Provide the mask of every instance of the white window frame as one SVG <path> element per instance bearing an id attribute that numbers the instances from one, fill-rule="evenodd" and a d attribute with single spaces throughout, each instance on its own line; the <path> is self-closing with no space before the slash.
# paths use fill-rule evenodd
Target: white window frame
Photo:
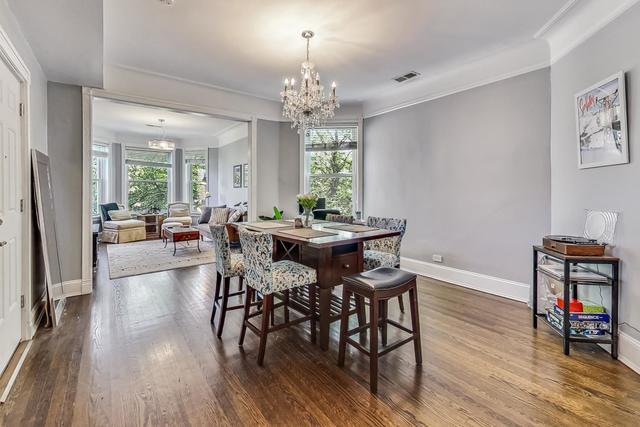
<path id="1" fill-rule="evenodd" d="M 157 150 L 131 145 L 123 145 L 122 162 L 123 204 L 127 209 L 129 205 L 128 201 L 129 185 L 128 170 L 129 164 L 134 164 L 146 166 L 150 166 L 163 167 L 168 169 L 168 186 L 167 203 L 171 203 L 174 201 L 175 193 L 174 182 L 175 160 L 176 156 L 174 151 L 168 151 L 170 155 L 170 160 L 169 165 L 159 163 L 139 161 L 133 161 L 130 163 L 127 162 L 127 150 L 145 151 L 152 152 L 157 152 Z"/>
<path id="2" fill-rule="evenodd" d="M 322 128 L 344 127 L 357 127 L 358 140 L 356 152 L 353 161 L 353 173 L 350 175 L 337 174 L 325 175 L 328 177 L 353 176 L 352 189 L 352 215 L 357 216 L 357 212 L 360 212 L 360 217 L 364 219 L 363 206 L 363 153 L 364 149 L 363 132 L 363 119 L 359 119 L 352 121 L 341 121 L 329 122 L 322 126 Z M 305 132 L 303 128 L 299 133 L 300 161 L 300 184 L 299 186 L 301 194 L 307 192 L 309 187 L 307 157 L 305 149 Z"/>
<path id="3" fill-rule="evenodd" d="M 184 149 L 183 152 L 184 173 L 183 182 L 183 191 L 186 196 L 185 199 L 189 200 L 190 210 L 191 214 L 201 214 L 195 210 L 191 197 L 192 191 L 191 170 L 190 172 L 191 164 L 187 160 L 187 152 L 204 152 L 205 176 L 207 178 L 206 187 L 206 191 L 210 192 L 209 162 L 208 153 L 208 148 L 195 148 L 191 149 Z"/>
<path id="4" fill-rule="evenodd" d="M 99 195 L 98 200 L 98 205 L 108 203 L 112 199 L 113 179 L 111 172 L 112 167 L 111 162 L 113 161 L 112 154 L 111 144 L 100 141 L 94 141 L 92 145 L 92 162 L 94 157 L 98 157 L 106 159 L 106 165 L 101 169 L 100 174 L 103 175 L 102 178 L 98 178 L 101 182 L 100 188 L 98 192 Z M 108 151 L 101 151 L 93 149 L 95 145 L 106 147 Z M 92 216 L 95 218 L 101 217 L 99 212 Z M 93 187 L 93 178 L 92 180 L 92 189 Z"/>

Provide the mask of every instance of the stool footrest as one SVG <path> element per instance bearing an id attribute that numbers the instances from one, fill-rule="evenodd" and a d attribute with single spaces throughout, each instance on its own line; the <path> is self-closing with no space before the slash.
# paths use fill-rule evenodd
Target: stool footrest
<path id="1" fill-rule="evenodd" d="M 388 319 L 387 318 L 386 323 L 395 327 L 408 333 L 414 334 L 413 333 L 415 332 L 410 329 L 392 320 Z"/>
<path id="2" fill-rule="evenodd" d="M 348 343 L 359 350 L 364 353 L 368 356 L 370 356 L 370 351 L 363 346 L 359 343 L 350 338 L 346 338 L 346 342 Z"/>
<path id="3" fill-rule="evenodd" d="M 378 356 L 381 356 L 401 346 L 410 342 L 414 341 L 415 338 L 412 333 L 412 336 L 407 338 L 403 340 L 398 341 L 386 347 L 382 350 L 378 352 Z"/>

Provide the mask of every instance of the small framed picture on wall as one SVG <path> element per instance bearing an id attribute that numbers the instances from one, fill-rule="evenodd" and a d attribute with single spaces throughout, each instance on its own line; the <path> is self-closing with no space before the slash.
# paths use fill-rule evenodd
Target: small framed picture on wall
<path id="1" fill-rule="evenodd" d="M 249 182 L 249 166 L 246 162 L 243 166 L 242 180 L 244 189 L 245 188 L 248 188 Z"/>
<path id="2" fill-rule="evenodd" d="M 575 103 L 578 146 L 578 165 L 580 169 L 623 164 L 629 163 L 625 83 L 624 73 L 622 71 L 595 84 L 575 95 Z"/>
<path id="3" fill-rule="evenodd" d="M 233 166 L 233 187 L 236 188 L 241 188 L 242 186 L 242 165 L 238 164 Z"/>

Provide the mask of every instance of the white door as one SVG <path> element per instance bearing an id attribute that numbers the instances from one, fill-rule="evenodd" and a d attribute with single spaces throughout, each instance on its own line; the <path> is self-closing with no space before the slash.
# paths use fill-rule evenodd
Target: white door
<path id="1" fill-rule="evenodd" d="M 21 306 L 20 302 L 21 286 L 21 252 L 22 222 L 20 201 L 22 196 L 22 155 L 20 124 L 20 82 L 0 58 L 0 222 L 0 292 L 0 372 L 4 369 L 20 341 L 21 333 Z"/>

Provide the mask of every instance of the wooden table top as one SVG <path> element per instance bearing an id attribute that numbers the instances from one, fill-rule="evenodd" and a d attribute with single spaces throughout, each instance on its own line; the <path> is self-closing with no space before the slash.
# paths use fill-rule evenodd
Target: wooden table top
<path id="1" fill-rule="evenodd" d="M 172 236 L 175 235 L 193 234 L 197 233 L 199 236 L 199 230 L 195 228 L 191 227 L 170 227 L 165 229 L 165 233 Z"/>
<path id="2" fill-rule="evenodd" d="M 550 256 L 555 257 L 561 260 L 566 260 L 575 262 L 586 263 L 612 263 L 619 262 L 620 259 L 618 257 L 603 255 L 605 256 L 598 256 L 566 255 L 564 254 L 545 247 L 541 245 L 532 245 L 536 251 L 544 253 Z"/>
<path id="3" fill-rule="evenodd" d="M 237 227 L 245 227 L 252 230 L 269 233 L 280 240 L 301 244 L 316 248 L 324 248 L 356 243 L 388 237 L 401 235 L 399 231 L 394 231 L 382 229 L 377 229 L 374 231 L 356 232 L 352 232 L 329 228 L 327 227 L 346 224 L 325 221 L 312 224 L 313 229 L 333 233 L 333 235 L 313 238 L 304 238 L 289 234 L 283 233 L 280 231 L 293 229 L 293 222 L 284 220 L 280 221 L 264 221 L 248 223 L 233 223 Z M 259 228 L 255 225 L 261 222 L 275 224 L 282 224 L 284 227 L 276 228 Z"/>

